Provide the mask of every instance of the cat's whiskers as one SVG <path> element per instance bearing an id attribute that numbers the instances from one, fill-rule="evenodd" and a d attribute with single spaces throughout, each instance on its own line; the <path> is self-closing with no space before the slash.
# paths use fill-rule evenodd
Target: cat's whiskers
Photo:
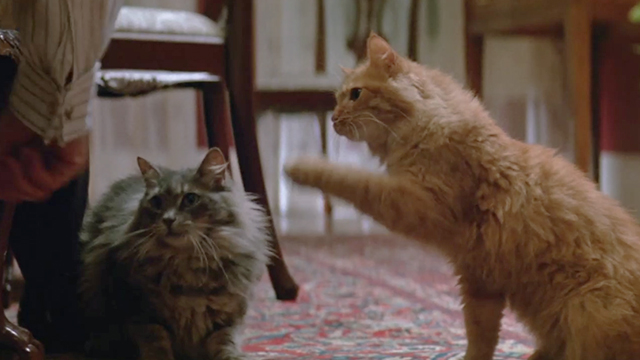
<path id="1" fill-rule="evenodd" d="M 123 238 L 123 239 L 127 239 L 134 236 L 142 234 L 145 232 L 151 231 L 151 230 L 147 228 L 145 229 L 141 229 L 128 233 L 125 234 Z"/>
<path id="2" fill-rule="evenodd" d="M 197 239 L 195 239 L 190 234 L 186 237 L 190 240 L 198 254 L 200 260 L 201 266 L 205 266 L 207 275 L 208 275 L 209 267 L 208 257 L 207 254 L 202 246 Z"/>
<path id="3" fill-rule="evenodd" d="M 151 233 L 139 241 L 139 246 L 142 245 L 149 244 L 148 239 L 150 238 L 160 236 L 161 232 L 162 225 L 153 225 L 148 229 Z M 148 245 L 144 247 L 142 247 L 142 251 L 139 252 L 136 258 L 138 260 L 143 259 L 147 254 L 151 248 L 152 247 Z"/>
<path id="4" fill-rule="evenodd" d="M 208 253 L 215 257 L 217 254 L 217 250 L 213 245 L 213 244 L 208 241 L 203 232 L 196 230 L 196 235 L 198 235 L 201 239 L 202 237 L 203 243 L 199 245 L 201 245 L 203 249 L 207 248 Z"/>
<path id="5" fill-rule="evenodd" d="M 192 244 L 194 248 L 194 252 L 193 255 L 199 255 L 198 249 L 198 245 L 194 242 L 197 240 L 193 239 L 191 232 L 189 232 L 188 235 L 187 234 L 189 240 Z M 186 226 L 193 226 L 193 222 L 191 221 L 187 221 L 183 223 Z"/>
<path id="6" fill-rule="evenodd" d="M 195 255 L 199 255 L 198 248 L 191 236 L 192 235 L 189 235 L 189 239 L 193 246 L 193 253 L 194 257 Z"/>
<path id="7" fill-rule="evenodd" d="M 357 129 L 353 123 L 353 116 L 344 116 L 346 117 L 342 117 L 336 121 L 335 120 L 335 124 L 339 124 L 344 123 L 347 127 L 352 136 L 355 136 L 358 140 L 359 138 L 359 133 Z"/>
<path id="8" fill-rule="evenodd" d="M 400 141 L 401 140 L 397 133 L 392 130 L 391 127 L 381 121 L 375 117 L 376 116 L 369 112 L 367 112 L 359 115 L 355 118 L 358 120 L 370 120 L 381 126 L 390 132 L 396 139 Z"/>
<path id="9" fill-rule="evenodd" d="M 401 110 L 396 108 L 394 110 L 405 118 L 406 120 L 411 121 L 411 118 L 405 113 Z"/>
<path id="10" fill-rule="evenodd" d="M 203 232 L 196 230 L 197 234 L 202 238 L 205 243 L 206 244 L 210 246 L 212 250 L 211 253 L 221 270 L 227 281 L 228 282 L 230 281 L 228 275 L 225 270 L 221 260 L 218 256 L 219 249 L 215 242 Z"/>
<path id="11" fill-rule="evenodd" d="M 146 257 L 146 256 L 150 249 L 150 246 L 143 246 L 145 247 L 141 247 L 143 251 L 138 252 L 138 254 L 136 258 L 138 261 Z"/>
<path id="12" fill-rule="evenodd" d="M 195 227 L 196 232 L 197 232 L 202 236 L 206 237 L 207 240 L 211 240 L 213 246 L 213 243 L 209 236 L 207 235 L 206 231 L 209 230 L 216 230 L 220 228 L 219 226 L 212 225 L 208 224 L 204 224 L 200 223 L 202 224 L 197 224 Z"/>
<path id="13" fill-rule="evenodd" d="M 337 124 L 339 124 L 343 122 L 347 122 L 346 121 L 351 119 L 353 117 L 349 116 L 346 116 L 348 117 L 341 117 L 337 119 L 337 120 L 332 123 Z"/>
<path id="14" fill-rule="evenodd" d="M 340 138 L 335 136 L 333 137 L 332 137 L 328 144 L 327 143 L 329 149 L 335 147 L 336 141 Z M 331 124 L 332 128 L 334 125 L 340 121 L 340 120 L 333 121 L 332 119 Z M 327 137 L 329 134 L 330 133 L 327 133 Z M 339 149 L 339 144 L 338 146 L 338 151 Z M 327 140 L 329 140 L 328 138 Z"/>
<path id="15" fill-rule="evenodd" d="M 147 235 L 142 237 L 143 238 L 134 239 L 133 244 L 129 246 L 129 248 L 121 256 L 127 256 L 132 252 L 138 249 L 147 239 L 153 235 L 152 233 Z M 142 235 L 146 232 L 152 231 L 149 229 L 140 229 L 126 234 L 122 236 L 122 237 L 119 241 L 120 245 L 128 241 L 137 236 Z"/>
<path id="16" fill-rule="evenodd" d="M 360 139 L 360 135 L 358 130 L 356 126 L 354 125 L 353 121 L 349 121 L 347 124 L 353 129 L 353 134 L 358 141 Z"/>
<path id="17" fill-rule="evenodd" d="M 363 122 L 358 118 L 354 118 L 352 121 L 356 126 L 359 125 L 362 127 L 365 137 L 367 136 L 367 128 Z"/>
<path id="18" fill-rule="evenodd" d="M 391 127 L 381 121 L 377 118 L 371 112 L 366 112 L 362 114 L 350 115 L 344 116 L 338 119 L 335 123 L 341 123 L 343 122 L 350 127 L 349 128 L 354 130 L 354 134 L 359 141 L 361 139 L 360 134 L 356 126 L 359 125 L 363 127 L 365 138 L 367 135 L 367 128 L 362 120 L 369 120 L 379 125 L 385 129 L 397 139 L 395 140 L 401 141 L 400 137 L 397 134 Z M 405 117 L 404 113 L 402 113 Z"/>
<path id="19" fill-rule="evenodd" d="M 341 136 L 336 136 L 332 138 L 331 144 L 332 148 L 335 144 L 335 143 L 339 141 L 340 137 Z M 332 122 L 332 126 L 335 127 L 335 125 L 343 121 L 342 118 L 340 118 L 337 120 Z"/>
<path id="20" fill-rule="evenodd" d="M 136 240 L 134 243 L 126 252 L 121 255 L 124 257 L 126 257 L 132 253 L 136 252 L 141 247 L 145 244 L 147 240 L 153 236 L 153 233 L 149 234 L 148 235 Z M 136 259 L 138 259 L 142 258 L 142 253 L 139 252 L 136 257 Z"/>
<path id="21" fill-rule="evenodd" d="M 219 227 L 214 225 L 204 223 L 203 223 L 196 224 L 196 227 L 199 228 L 205 228 L 214 229 Z"/>

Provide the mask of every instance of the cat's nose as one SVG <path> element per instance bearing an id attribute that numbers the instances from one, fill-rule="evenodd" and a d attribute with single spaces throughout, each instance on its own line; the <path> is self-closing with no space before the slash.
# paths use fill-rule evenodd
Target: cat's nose
<path id="1" fill-rule="evenodd" d="M 339 115 L 334 113 L 331 118 L 332 123 L 333 122 L 335 122 L 339 119 Z"/>
<path id="2" fill-rule="evenodd" d="M 176 219 L 172 217 L 164 217 L 162 220 L 164 224 L 167 228 L 167 229 L 171 229 L 173 224 L 174 223 Z"/>

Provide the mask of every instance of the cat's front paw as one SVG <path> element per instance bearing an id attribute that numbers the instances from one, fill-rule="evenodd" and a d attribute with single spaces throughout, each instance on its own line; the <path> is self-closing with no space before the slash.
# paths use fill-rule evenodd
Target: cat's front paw
<path id="1" fill-rule="evenodd" d="M 285 174 L 295 182 L 301 185 L 308 185 L 312 186 L 317 184 L 325 170 L 330 166 L 330 163 L 325 159 L 309 157 L 302 157 L 287 163 L 284 167 Z"/>

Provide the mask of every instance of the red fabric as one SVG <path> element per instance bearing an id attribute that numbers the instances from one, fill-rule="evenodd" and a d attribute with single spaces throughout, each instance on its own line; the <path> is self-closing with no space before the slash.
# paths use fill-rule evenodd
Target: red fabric
<path id="1" fill-rule="evenodd" d="M 599 80 L 600 86 L 600 96 L 601 142 L 601 150 L 606 151 L 640 153 L 640 55 L 634 52 L 633 47 L 634 43 L 626 39 L 610 37 L 603 42 L 599 50 L 600 62 Z"/>

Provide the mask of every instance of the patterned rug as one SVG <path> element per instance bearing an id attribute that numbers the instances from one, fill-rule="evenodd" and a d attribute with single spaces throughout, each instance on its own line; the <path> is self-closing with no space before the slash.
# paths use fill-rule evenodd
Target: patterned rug
<path id="1" fill-rule="evenodd" d="M 248 319 L 244 349 L 256 359 L 333 359 L 337 360 L 370 359 L 408 360 L 413 359 L 463 359 L 466 342 L 460 303 L 454 279 L 446 262 L 433 253 L 410 241 L 387 235 L 362 238 L 329 237 L 319 238 L 286 238 L 282 240 L 287 262 L 301 287 L 299 299 L 294 303 L 276 301 L 267 278 L 260 284 L 258 295 Z M 500 344 L 494 359 L 526 359 L 532 351 L 532 340 L 510 313 L 504 318 Z"/>
<path id="2" fill-rule="evenodd" d="M 285 238 L 281 240 L 290 269 L 302 288 L 297 302 L 276 302 L 267 276 L 261 283 L 247 320 L 244 347 L 251 360 L 297 360 L 326 359 L 341 360 L 364 359 L 409 360 L 419 359 L 462 360 L 466 346 L 464 325 L 454 277 L 445 261 L 412 241 L 386 236 L 350 237 Z M 503 321 L 501 339 L 494 360 L 527 359 L 532 350 L 532 340 L 509 313 Z M 51 357 L 56 360 L 79 360 L 83 357 Z M 15 319 L 17 309 L 15 305 L 8 312 L 9 317 Z"/>

